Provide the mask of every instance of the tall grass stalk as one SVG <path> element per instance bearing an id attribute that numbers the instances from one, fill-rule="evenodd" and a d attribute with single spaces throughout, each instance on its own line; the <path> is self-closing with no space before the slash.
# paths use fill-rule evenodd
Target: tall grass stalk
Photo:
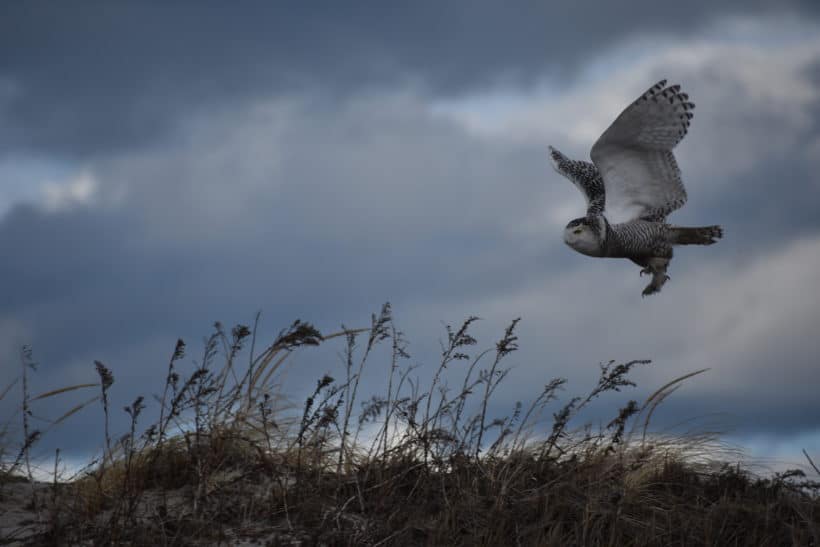
<path id="1" fill-rule="evenodd" d="M 630 374 L 649 360 L 605 363 L 589 392 L 559 400 L 568 385 L 565 378 L 546 378 L 530 402 L 517 401 L 498 414 L 500 388 L 510 373 L 506 359 L 518 349 L 515 318 L 492 347 L 482 349 L 470 331 L 477 318 L 469 317 L 456 328 L 445 326 L 447 338 L 427 380 L 410 360 L 408 347 L 387 303 L 365 329 L 346 329 L 326 335 L 301 320 L 280 331 L 260 352 L 256 349 L 262 334 L 258 314 L 251 328 L 239 325 L 227 331 L 218 322 L 204 344 L 201 360 L 186 364 L 186 344 L 179 339 L 161 378 L 158 419 L 139 433 L 146 401 L 139 393 L 125 410 L 130 420 L 123 436 L 112 434 L 110 390 L 115 378 L 107 366 L 95 361 L 103 413 L 103 456 L 76 479 L 57 488 L 58 452 L 55 457 L 50 519 L 31 542 L 178 545 L 194 543 L 230 544 L 252 539 L 272 544 L 417 545 L 807 545 L 820 543 L 820 483 L 796 471 L 761 479 L 743 470 L 714 435 L 656 433 L 650 427 L 660 405 L 699 371 L 679 376 L 652 393 L 640 404 L 617 393 L 635 387 Z M 341 373 L 322 374 L 299 406 L 280 384 L 290 355 L 304 347 L 328 343 L 343 337 Z M 603 426 L 593 427 L 583 415 L 593 401 L 604 396 L 623 398 Z M 383 369 L 385 386 L 369 398 L 361 395 L 365 375 Z M 34 435 L 25 417 L 32 403 L 24 364 L 22 410 L 25 437 Z M 367 366 L 381 344 L 389 344 L 386 367 Z M 27 458 L 29 446 L 24 442 L 18 461 Z M 54 396 L 74 389 L 57 389 L 43 395 Z"/>

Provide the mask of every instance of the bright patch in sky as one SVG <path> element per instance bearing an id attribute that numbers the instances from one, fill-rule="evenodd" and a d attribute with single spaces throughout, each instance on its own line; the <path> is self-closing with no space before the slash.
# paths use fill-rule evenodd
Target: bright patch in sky
<path id="1" fill-rule="evenodd" d="M 543 79 L 530 88 L 496 87 L 490 90 L 451 99 L 437 101 L 431 108 L 434 114 L 453 120 L 470 132 L 479 136 L 545 143 L 559 135 L 569 152 L 576 146 L 585 153 L 619 112 L 645 88 L 635 89 L 635 82 L 644 81 L 647 88 L 657 80 L 670 76 L 692 93 L 690 73 L 721 80 L 724 69 L 746 84 L 745 93 L 763 93 L 757 99 L 770 102 L 791 101 L 804 104 L 815 99 L 815 90 L 802 71 L 820 57 L 820 34 L 814 26 L 791 17 L 770 20 L 731 18 L 706 28 L 699 37 L 683 40 L 650 34 L 636 36 L 591 61 L 570 88 L 562 88 L 557 81 Z"/>
<path id="2" fill-rule="evenodd" d="M 14 206 L 25 203 L 41 207 L 48 211 L 56 211 L 72 205 L 87 204 L 92 198 L 97 185 L 95 180 L 89 172 L 77 170 L 68 165 L 46 160 L 8 156 L 0 159 L 0 218 L 6 215 Z"/>
<path id="3" fill-rule="evenodd" d="M 80 173 L 66 180 L 58 182 L 49 181 L 44 184 L 42 190 L 42 197 L 45 208 L 49 211 L 56 211 L 79 205 L 86 205 L 92 202 L 94 194 L 98 187 L 97 181 L 91 173 L 87 171 L 81 171 Z"/>
<path id="4" fill-rule="evenodd" d="M 757 463 L 766 469 L 770 469 L 779 472 L 789 469 L 800 468 L 806 472 L 811 473 L 810 463 L 806 460 L 801 451 L 806 450 L 816 465 L 820 465 L 820 431 L 813 431 L 792 436 L 758 435 L 736 439 L 743 447 L 745 452 L 751 457 L 753 463 Z M 730 443 L 735 439 L 729 438 Z"/>

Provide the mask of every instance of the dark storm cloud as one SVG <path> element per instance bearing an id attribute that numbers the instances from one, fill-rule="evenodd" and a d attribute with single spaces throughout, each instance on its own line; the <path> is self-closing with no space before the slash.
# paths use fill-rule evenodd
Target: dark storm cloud
<path id="1" fill-rule="evenodd" d="M 0 263 L 0 286 L 14 288 L 0 303 L 0 318 L 11 318 L 25 326 L 41 367 L 37 386 L 57 386 L 94 380 L 93 359 L 107 363 L 119 379 L 117 396 L 123 400 L 158 392 L 167 356 L 177 336 L 187 340 L 195 357 L 212 321 L 249 323 L 255 310 L 264 310 L 267 327 L 274 332 L 298 318 L 313 322 L 325 332 L 338 329 L 341 322 L 360 327 L 386 299 L 400 308 L 412 301 L 467 299 L 474 290 L 492 291 L 534 273 L 524 265 L 534 257 L 534 249 L 519 249 L 502 229 L 512 210 L 527 210 L 525 192 L 502 197 L 493 194 L 504 165 L 513 163 L 533 181 L 545 170 L 541 151 L 496 146 L 466 137 L 454 125 L 430 119 L 418 101 L 373 96 L 336 111 L 281 113 L 245 117 L 246 107 L 191 125 L 174 142 L 142 148 L 140 152 L 102 162 L 93 169 L 104 191 L 122 181 L 127 185 L 124 200 L 51 212 L 19 205 L 0 222 L 0 255 L 14 258 Z M 93 410 L 50 435 L 51 442 L 68 444 L 97 419 Z M 332 355 L 317 367 L 297 372 L 298 379 L 312 379 L 336 363 Z M 60 400 L 45 400 L 40 406 L 40 415 L 55 416 L 66 408 Z M 0 364 L 3 377 L 14 378 L 20 365 L 15 359 Z M 469 158 L 474 167 L 457 170 Z M 445 177 L 459 183 L 441 185 Z"/>
<path id="2" fill-rule="evenodd" d="M 741 284 L 746 267 L 709 267 L 710 262 L 734 256 L 765 263 L 769 249 L 787 246 L 794 233 L 773 210 L 772 224 L 757 223 L 733 204 L 745 178 L 731 179 L 711 198 L 727 206 L 717 211 L 697 210 L 690 220 L 715 218 L 731 227 L 731 236 L 714 248 L 680 251 L 673 266 L 674 284 L 656 301 L 637 301 L 642 283 L 630 264 L 595 261 L 573 253 L 560 244 L 560 229 L 522 229 L 545 214 L 544 205 L 562 200 L 576 190 L 550 172 L 542 147 L 473 138 L 457 126 L 430 115 L 425 103 L 409 92 L 351 99 L 336 109 L 313 110 L 310 100 L 238 107 L 185 126 L 174 139 L 94 164 L 103 194 L 125 183 L 125 197 L 53 212 L 18 205 L 0 224 L 0 256 L 17 257 L 0 264 L 0 285 L 15 288 L 0 304 L 0 318 L 12 318 L 27 327 L 41 367 L 39 381 L 55 387 L 94 379 L 93 359 L 105 361 L 118 377 L 116 399 L 124 404 L 137 395 L 156 393 L 176 337 L 187 339 L 194 360 L 213 320 L 249 323 L 255 310 L 264 310 L 267 329 L 274 332 L 297 318 L 312 321 L 327 333 L 343 323 L 362 326 L 383 301 L 391 300 L 419 362 L 433 364 L 442 321 L 456 323 L 472 313 L 487 317 L 481 339 L 488 346 L 511 317 L 523 316 L 521 347 L 504 401 L 526 400 L 551 376 L 573 376 L 572 395 L 591 385 L 596 363 L 611 358 L 656 358 L 658 374 L 641 378 L 647 390 L 693 368 L 715 366 L 715 379 L 757 377 L 744 371 L 743 343 L 724 351 L 718 362 L 700 362 L 687 354 L 697 348 L 715 349 L 707 335 L 682 340 L 663 324 L 700 325 L 706 316 L 721 324 L 733 321 L 749 303 L 724 301 L 737 286 L 756 289 L 777 272 Z M 767 403 L 784 408 L 768 415 L 792 426 L 813 426 L 813 420 L 794 421 L 794 413 L 816 403 L 813 394 L 788 388 L 793 375 L 810 369 L 811 342 L 798 326 L 816 323 L 812 316 L 786 315 L 772 320 L 786 333 L 796 333 L 784 386 Z M 732 397 L 696 394 L 716 407 L 743 415 L 747 400 L 737 393 L 745 390 L 761 400 L 768 391 L 736 380 Z M 91 409 L 48 437 L 65 448 L 100 417 Z M 309 381 L 338 364 L 331 353 L 292 374 L 293 381 Z M 744 208 L 764 211 L 772 199 L 762 191 L 742 194 Z M 54 417 L 67 407 L 60 401 L 46 400 L 40 413 Z M 764 304 L 770 311 L 789 304 L 769 289 Z M 804 253 L 772 258 L 772 262 L 801 267 Z M 772 356 L 754 349 L 757 376 Z M 763 344 L 785 339 L 780 330 L 758 336 Z M 19 363 L 6 360 L 3 375 L 14 376 Z M 796 199 L 793 207 L 802 215 L 809 204 Z M 611 328 L 613 309 L 625 331 Z M 367 388 L 383 379 L 376 366 Z M 780 288 L 804 287 L 787 277 Z M 753 425 L 768 430 L 779 421 Z M 595 311 L 580 301 L 593 298 Z M 755 248 L 748 241 L 770 241 Z"/>
<path id="3" fill-rule="evenodd" d="M 0 20 L 0 106 L 2 147 L 85 157 L 152 141 L 190 109 L 208 108 L 220 103 L 306 87 L 336 95 L 370 85 L 418 78 L 435 91 L 447 93 L 492 83 L 499 79 L 529 81 L 546 73 L 571 72 L 586 56 L 619 39 L 636 32 L 683 32 L 722 14 L 794 10 L 813 17 L 818 13 L 815 2 L 709 2 L 663 2 L 640 0 L 629 4 L 591 1 L 554 3 L 530 1 L 511 5 L 487 1 L 325 3 L 255 4 L 230 5 L 220 2 L 109 3 L 105 2 L 55 3 L 5 2 Z"/>
<path id="4" fill-rule="evenodd" d="M 817 240 L 815 163 L 806 146 L 817 138 L 816 111 L 784 96 L 753 98 L 771 82 L 788 89 L 802 82 L 775 73 L 762 84 L 726 70 L 739 59 L 728 55 L 712 79 L 693 77 L 699 106 L 684 168 L 693 201 L 673 219 L 682 223 L 725 223 L 728 237 L 714 248 L 681 250 L 673 264 L 673 281 L 660 299 L 638 301 L 642 282 L 631 264 L 584 258 L 563 247 L 551 207 L 579 197 L 570 184 L 550 172 L 541 143 L 479 137 L 432 113 L 430 105 L 444 95 L 484 86 L 500 76 L 522 80 L 565 69 L 629 33 L 681 31 L 748 4 L 647 4 L 556 7 L 535 3 L 520 11 L 497 3 L 385 5 L 316 11 L 236 12 L 217 5 L 88 4 L 43 10 L 31 3 L 17 4 L 11 17 L 0 17 L 0 134 L 4 145 L 54 158 L 79 155 L 97 183 L 95 202 L 50 210 L 20 205 L 0 221 L 1 343 L 9 346 L 22 336 L 34 344 L 44 388 L 94 380 L 93 359 L 105 360 L 116 374 L 117 405 L 157 391 L 177 335 L 188 340 L 192 363 L 212 320 L 247 323 L 260 308 L 271 332 L 301 317 L 326 331 L 365 324 L 371 312 L 390 299 L 420 361 L 433 363 L 442 320 L 455 323 L 472 313 L 484 316 L 488 345 L 510 318 L 523 315 L 521 346 L 505 401 L 532 397 L 531 389 L 555 375 L 590 381 L 600 360 L 653 357 L 658 373 L 640 377 L 648 390 L 695 368 L 712 365 L 711 391 L 700 384 L 672 410 L 670 420 L 691 417 L 692 406 L 750 415 L 749 430 L 815 429 L 820 411 L 811 383 L 817 339 L 803 327 L 820 321 L 813 296 L 816 244 L 793 245 L 795 239 Z M 98 411 L 87 411 L 50 438 L 66 447 L 88 447 L 81 434 L 99 422 Z M 295 380 L 313 379 L 336 364 L 332 356 L 293 372 Z M 8 358 L 0 365 L 3 377 L 16 375 L 20 363 Z M 67 407 L 46 399 L 43 414 L 54 416 Z M 553 138 L 570 130 L 567 124 L 545 123 Z M 812 117 L 815 126 L 789 125 Z M 573 395 L 590 384 L 573 383 Z M 788 190 L 773 196 L 772 184 Z"/>
<path id="5" fill-rule="evenodd" d="M 739 257 L 750 253 L 754 254 L 780 246 L 785 238 L 797 238 L 810 236 L 820 231 L 820 221 L 815 206 L 805 197 L 815 195 L 817 191 L 813 165 L 789 158 L 778 161 L 771 161 L 757 168 L 754 174 L 735 177 L 727 181 L 735 190 L 720 193 L 711 200 L 705 200 L 696 217 L 704 222 L 714 219 L 725 227 L 727 236 L 734 240 L 733 248 Z"/>

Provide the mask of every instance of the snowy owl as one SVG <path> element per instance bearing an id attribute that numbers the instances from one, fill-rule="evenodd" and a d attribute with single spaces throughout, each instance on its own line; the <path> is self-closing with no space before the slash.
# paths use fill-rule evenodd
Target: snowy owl
<path id="1" fill-rule="evenodd" d="M 722 236 L 722 228 L 718 225 L 702 227 L 681 227 L 668 224 L 665 217 L 686 203 L 687 196 L 672 149 L 683 139 L 689 126 L 694 106 L 678 85 L 666 87 L 665 79 L 657 83 L 626 108 L 591 148 L 592 163 L 569 159 L 553 147 L 549 147 L 552 164 L 559 173 L 573 182 L 585 196 L 587 203 L 587 215 L 568 223 L 564 231 L 564 242 L 578 252 L 593 257 L 628 258 L 643 268 L 639 274 L 652 274 L 652 280 L 643 292 L 644 296 L 658 292 L 669 278 L 666 272 L 676 245 L 711 245 Z M 604 215 L 606 198 L 616 198 L 633 211 L 628 221 L 612 225 Z"/>

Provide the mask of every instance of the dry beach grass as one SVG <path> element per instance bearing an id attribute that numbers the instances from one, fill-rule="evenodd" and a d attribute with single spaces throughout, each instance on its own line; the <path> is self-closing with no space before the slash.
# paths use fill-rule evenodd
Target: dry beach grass
<path id="1" fill-rule="evenodd" d="M 426 383 L 414 377 L 403 336 L 395 327 L 389 305 L 385 305 L 366 329 L 350 329 L 324 336 L 309 324 L 296 321 L 261 351 L 257 351 L 257 328 L 239 325 L 228 332 L 217 324 L 193 370 L 184 374 L 186 346 L 181 340 L 173 350 L 158 398 L 161 410 L 155 423 L 141 424 L 146 401 L 140 396 L 125 408 L 131 426 L 122 435 L 109 431 L 110 413 L 120 407 L 108 398 L 117 374 L 100 361 L 95 364 L 100 383 L 67 387 L 38 396 L 53 397 L 70 390 L 96 390 L 93 397 L 70 409 L 54 422 L 62 422 L 89 405 L 99 405 L 103 414 L 103 454 L 70 480 L 60 480 L 56 458 L 52 483 L 32 482 L 30 452 L 41 436 L 26 416 L 36 397 L 28 396 L 32 356 L 25 352 L 21 378 L 20 441 L 14 443 L 7 423 L 0 444 L 0 544 L 175 545 L 540 545 L 551 546 L 700 545 L 817 545 L 820 540 L 820 502 L 817 479 L 794 471 L 761 478 L 717 456 L 726 455 L 715 435 L 663 436 L 650 432 L 651 417 L 657 406 L 695 372 L 669 382 L 642 402 L 625 401 L 604 427 L 582 426 L 584 410 L 601 395 L 633 387 L 630 372 L 648 361 L 602 364 L 598 381 L 585 396 L 561 400 L 566 381 L 554 378 L 528 404 L 517 403 L 506 416 L 493 415 L 493 394 L 510 372 L 505 359 L 517 349 L 516 319 L 490 348 L 484 351 L 470 332 L 476 318 L 446 329 L 440 361 Z M 302 405 L 283 405 L 281 372 L 290 354 L 302 347 L 341 342 L 342 361 L 340 378 L 322 376 Z M 362 380 L 378 348 L 385 349 L 383 392 L 362 397 Z"/>

